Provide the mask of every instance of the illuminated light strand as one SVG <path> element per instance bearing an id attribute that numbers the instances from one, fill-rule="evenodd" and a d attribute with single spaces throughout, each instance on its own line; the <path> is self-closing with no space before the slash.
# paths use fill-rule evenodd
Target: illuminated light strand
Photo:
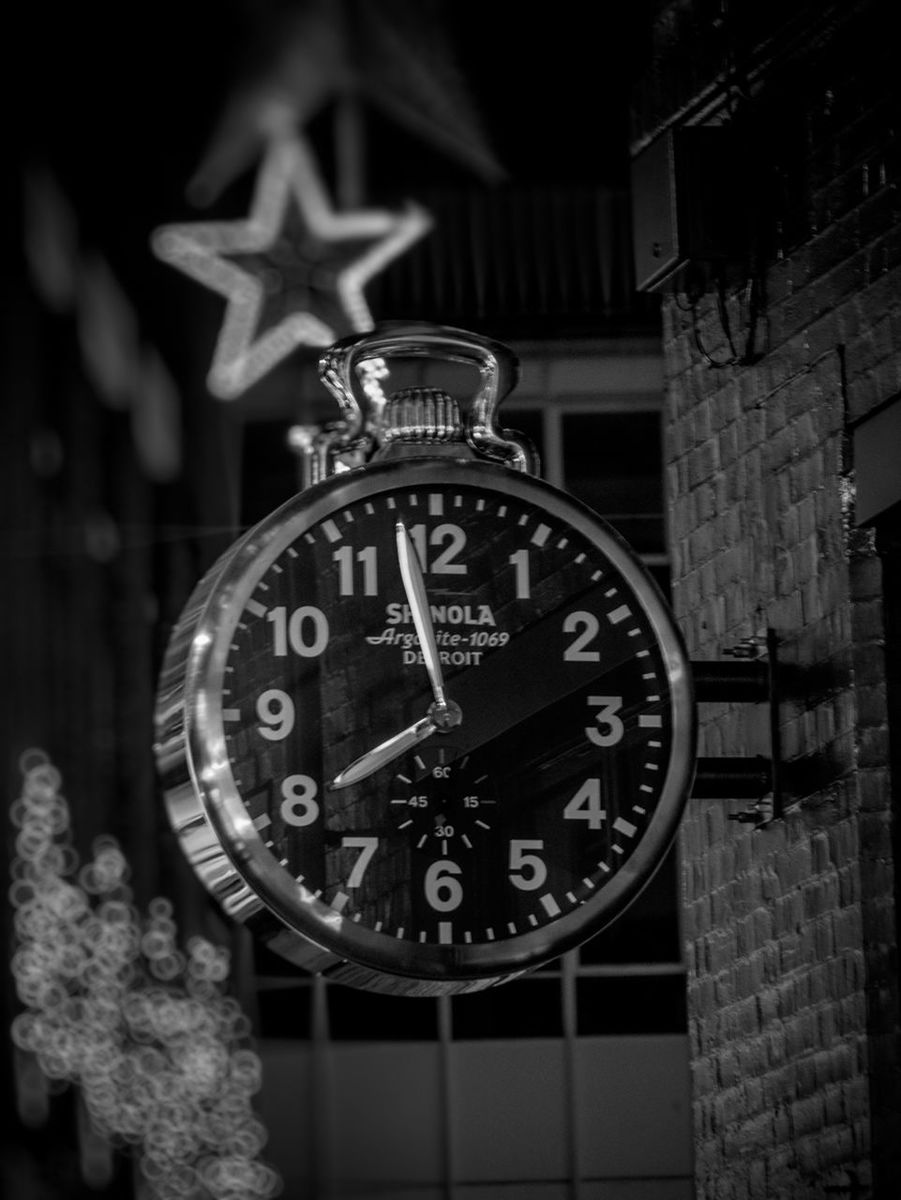
<path id="1" fill-rule="evenodd" d="M 115 839 L 105 836 L 94 841 L 92 860 L 82 865 L 69 841 L 69 808 L 60 791 L 61 775 L 42 751 L 28 750 L 22 757 L 23 790 L 9 811 L 17 831 L 9 894 L 14 912 L 15 948 L 11 962 L 17 993 L 26 1010 L 15 1016 L 10 1031 L 17 1048 L 32 1055 L 48 1081 L 79 1086 L 92 1125 L 115 1146 L 133 1148 L 140 1170 L 157 1199 L 263 1200 L 282 1191 L 278 1173 L 257 1158 L 266 1141 L 266 1130 L 252 1109 L 252 1096 L 261 1088 L 262 1062 L 249 1044 L 251 1024 L 235 999 L 225 994 L 230 968 L 228 951 L 196 936 L 180 949 L 171 902 L 157 896 L 142 917 L 132 902 L 128 863 Z"/>

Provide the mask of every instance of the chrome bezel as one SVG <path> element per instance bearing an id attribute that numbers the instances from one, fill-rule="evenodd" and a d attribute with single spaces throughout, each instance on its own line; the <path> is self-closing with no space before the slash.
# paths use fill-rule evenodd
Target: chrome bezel
<path id="1" fill-rule="evenodd" d="M 346 961 L 348 981 L 389 991 L 450 992 L 484 987 L 528 970 L 573 947 L 609 924 L 630 904 L 654 874 L 675 835 L 693 777 L 696 723 L 690 668 L 682 639 L 655 581 L 620 536 L 586 506 L 543 481 L 496 464 L 425 458 L 380 464 L 335 476 L 296 496 L 256 526 L 228 551 L 198 586 L 172 639 L 163 669 L 157 712 L 157 751 L 170 819 L 200 879 L 231 915 L 250 924 L 284 956 L 312 968 L 338 971 Z M 473 486 L 527 502 L 564 521 L 595 545 L 618 571 L 647 618 L 659 646 L 669 686 L 671 729 L 668 766 L 655 812 L 627 862 L 597 896 L 542 927 L 495 942 L 445 945 L 403 941 L 348 920 L 306 891 L 277 864 L 253 826 L 228 762 L 222 711 L 222 690 L 226 663 L 236 625 L 257 584 L 276 558 L 311 526 L 348 505 L 397 488 Z"/>

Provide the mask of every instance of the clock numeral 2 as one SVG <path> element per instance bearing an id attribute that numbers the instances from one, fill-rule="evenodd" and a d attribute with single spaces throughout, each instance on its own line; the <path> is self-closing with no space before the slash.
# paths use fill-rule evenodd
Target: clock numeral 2
<path id="1" fill-rule="evenodd" d="M 571 644 L 564 650 L 563 661 L 574 662 L 598 662 L 600 658 L 600 651 L 587 648 L 598 636 L 600 629 L 599 621 L 592 613 L 585 611 L 577 611 L 566 615 L 563 624 L 563 633 L 576 635 Z"/>

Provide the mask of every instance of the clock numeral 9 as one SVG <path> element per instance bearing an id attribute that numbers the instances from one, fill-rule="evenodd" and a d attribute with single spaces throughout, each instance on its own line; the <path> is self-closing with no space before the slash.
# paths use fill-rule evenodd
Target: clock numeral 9
<path id="1" fill-rule="evenodd" d="M 322 653 L 328 644 L 329 632 L 328 620 L 323 612 L 315 606 L 301 606 L 294 610 L 288 618 L 286 606 L 277 606 L 268 611 L 267 619 L 273 626 L 273 652 L 275 657 L 286 657 L 289 648 L 300 657 L 316 657 Z"/>
<path id="2" fill-rule="evenodd" d="M 315 798 L 318 791 L 317 783 L 309 776 L 301 774 L 293 774 L 285 778 L 281 785 L 282 802 L 280 808 L 281 815 L 286 824 L 296 827 L 302 827 L 312 824 L 317 820 L 320 809 L 319 803 Z"/>
<path id="3" fill-rule="evenodd" d="M 601 806 L 601 781 L 597 778 L 589 778 L 568 802 L 562 812 L 565 819 L 586 821 L 590 830 L 597 830 L 601 829 L 606 819 L 606 812 Z"/>
<path id="4" fill-rule="evenodd" d="M 543 850 L 544 846 L 543 839 L 514 839 L 510 841 L 509 861 L 510 881 L 515 887 L 525 891 L 537 889 L 543 885 L 547 877 L 547 868 L 542 858 L 530 851 Z"/>
<path id="5" fill-rule="evenodd" d="M 424 881 L 425 897 L 432 908 L 439 912 L 449 912 L 454 910 L 462 903 L 463 893 L 462 886 L 456 876 L 462 874 L 462 868 L 456 863 L 447 859 L 440 859 L 430 865 L 425 874 Z"/>
<path id="6" fill-rule="evenodd" d="M 598 662 L 600 658 L 600 651 L 587 648 L 598 636 L 600 629 L 599 621 L 595 615 L 586 611 L 577 611 L 566 615 L 563 624 L 563 633 L 576 635 L 573 641 L 564 651 L 564 661 L 575 662 Z"/>
<path id="7" fill-rule="evenodd" d="M 283 739 L 292 732 L 295 722 L 295 707 L 290 695 L 279 689 L 267 689 L 256 700 L 256 713 L 261 725 L 258 732 L 265 738 L 274 741 Z"/>
<path id="8" fill-rule="evenodd" d="M 333 560 L 339 564 L 339 593 L 342 597 L 354 595 L 354 556 L 362 568 L 363 596 L 374 596 L 378 595 L 377 578 L 377 547 L 368 546 L 354 554 L 352 546 L 342 546 L 333 553 Z"/>
<path id="9" fill-rule="evenodd" d="M 589 696 L 587 702 L 590 707 L 597 707 L 599 711 L 595 715 L 596 726 L 585 727 L 586 736 L 593 744 L 604 748 L 614 746 L 623 738 L 624 726 L 621 718 L 617 715 L 622 706 L 622 696 Z"/>
<path id="10" fill-rule="evenodd" d="M 462 528 L 454 524 L 442 524 L 437 526 L 427 534 L 425 525 L 420 523 L 409 527 L 409 533 L 423 570 L 435 574 L 467 574 L 467 565 L 453 561 L 464 549 L 466 542 L 466 535 Z M 444 545 L 444 549 L 430 563 L 428 557 L 427 544 L 433 548 Z"/>

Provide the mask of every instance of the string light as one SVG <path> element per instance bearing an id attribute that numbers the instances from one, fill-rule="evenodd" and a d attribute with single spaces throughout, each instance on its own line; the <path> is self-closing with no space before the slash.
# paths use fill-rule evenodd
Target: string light
<path id="1" fill-rule="evenodd" d="M 157 1200 L 263 1200 L 281 1193 L 280 1176 L 258 1157 L 266 1142 L 266 1130 L 253 1111 L 252 1098 L 262 1085 L 261 1061 L 250 1044 L 250 1023 L 236 1001 L 225 993 L 230 967 L 228 951 L 196 936 L 181 949 L 171 903 L 161 896 L 151 901 L 144 916 L 134 906 L 127 861 L 114 837 L 97 838 L 90 861 L 82 864 L 70 841 L 69 806 L 60 791 L 62 776 L 43 751 L 29 750 L 21 757 L 22 791 L 10 810 L 17 831 L 10 889 L 16 944 L 11 963 L 18 996 L 25 1008 L 12 1020 L 12 1040 L 21 1050 L 33 1055 L 47 1079 L 79 1085 L 91 1122 L 113 1145 L 134 1150 L 140 1171 Z"/>

